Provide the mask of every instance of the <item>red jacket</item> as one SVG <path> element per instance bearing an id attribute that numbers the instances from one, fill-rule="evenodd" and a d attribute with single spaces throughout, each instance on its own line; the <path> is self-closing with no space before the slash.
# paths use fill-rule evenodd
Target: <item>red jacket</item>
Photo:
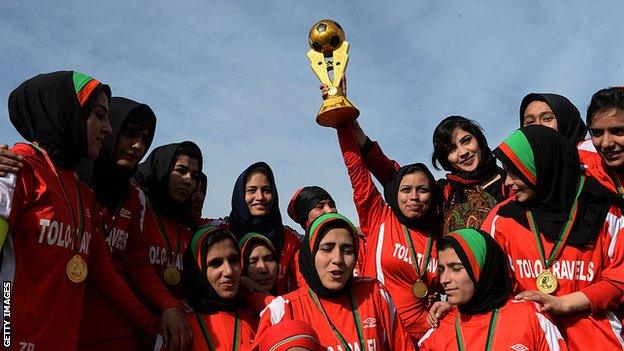
<path id="1" fill-rule="evenodd" d="M 143 231 L 143 225 L 146 211 L 144 194 L 136 186 L 131 186 L 130 192 L 117 214 L 112 215 L 104 208 L 102 212 L 104 223 L 103 234 L 108 246 L 116 272 L 127 281 L 157 308 L 159 313 L 168 308 L 180 305 L 179 300 L 168 291 L 160 277 L 156 273 L 149 261 L 147 245 Z M 131 321 L 105 297 L 101 291 L 91 284 L 87 285 L 80 337 L 80 342 L 88 344 L 135 335 L 136 331 Z M 85 349 L 92 347 L 85 344 Z"/>
<path id="2" fill-rule="evenodd" d="M 9 225 L 9 232 L 2 250 L 3 261 L 0 275 L 4 284 L 5 293 L 10 289 L 10 317 L 3 320 L 10 325 L 10 350 L 76 350 L 86 282 L 75 283 L 70 281 L 66 272 L 68 263 L 76 253 L 86 261 L 88 272 L 87 278 L 102 290 L 115 305 L 147 332 L 153 333 L 157 332 L 158 322 L 151 314 L 134 296 L 113 268 L 106 244 L 100 231 L 101 218 L 94 194 L 86 185 L 80 182 L 74 172 L 55 168 L 65 187 L 71 207 L 67 203 L 57 177 L 41 152 L 26 144 L 16 144 L 11 151 L 22 156 L 24 165 L 17 175 L 10 175 L 0 178 L 0 217 L 6 219 Z M 80 192 L 84 218 L 84 229 L 81 242 L 77 245 L 70 208 L 79 224 L 78 187 Z"/>
<path id="3" fill-rule="evenodd" d="M 403 227 L 388 205 L 383 200 L 382 196 L 373 183 L 370 173 L 363 160 L 350 127 L 345 127 L 338 130 L 339 141 L 343 156 L 353 188 L 355 205 L 358 213 L 360 226 L 366 237 L 366 250 L 363 262 L 363 275 L 377 278 L 387 289 L 396 305 L 399 316 L 408 331 L 416 341 L 429 329 L 426 319 L 427 312 L 426 299 L 418 299 L 412 293 L 412 286 L 418 279 L 409 246 L 404 234 Z M 437 256 L 434 237 L 430 260 L 423 280 L 427 283 L 430 293 L 437 290 L 438 283 L 437 276 Z M 419 267 L 422 267 L 429 234 L 409 229 L 409 234 L 414 246 L 418 261 Z"/>
<path id="4" fill-rule="evenodd" d="M 549 351 L 568 350 L 557 327 L 544 315 L 539 312 L 536 304 L 510 300 L 500 309 L 495 326 L 491 350 L 516 350 Z M 420 351 L 446 350 L 451 351 L 458 350 L 455 324 L 457 313 L 455 308 L 455 312 L 448 315 L 440 322 L 438 328 L 430 330 L 419 342 Z M 466 350 L 485 350 L 489 324 L 492 312 L 478 315 L 461 315 L 460 320 L 461 334 Z M 591 338 L 589 333 L 587 338 Z"/>
<path id="5" fill-rule="evenodd" d="M 598 347 L 610 350 L 624 348 L 624 342 L 621 335 L 622 325 L 613 310 L 620 304 L 622 291 L 615 287 L 611 280 L 620 282 L 624 265 L 624 217 L 621 210 L 616 206 L 611 206 L 603 227 L 592 245 L 582 248 L 566 246 L 552 265 L 551 271 L 557 277 L 559 286 L 553 295 L 560 296 L 579 291 L 583 292 L 588 298 L 591 304 L 592 313 L 579 313 L 552 317 L 567 341 L 570 350 L 585 350 Z M 490 233 L 508 255 L 515 278 L 517 292 L 536 289 L 536 277 L 542 272 L 543 267 L 533 233 L 513 219 L 499 216 L 495 207 L 483 224 L 482 229 Z M 545 253 L 551 252 L 554 242 L 542 236 Z"/>
<path id="6" fill-rule="evenodd" d="M 375 280 L 363 278 L 354 278 L 351 290 L 357 302 L 357 310 L 366 345 L 359 345 L 356 323 L 351 310 L 351 306 L 348 296 L 343 296 L 336 298 L 318 298 L 326 314 L 332 323 L 344 338 L 352 350 L 415 350 L 412 340 L 408 337 L 402 324 L 394 312 L 394 307 L 385 290 Z M 297 290 L 274 299 L 261 314 L 261 319 L 258 327 L 257 340 L 261 339 L 263 333 L 267 328 L 284 320 L 294 319 L 304 321 L 313 326 L 319 338 L 320 343 L 329 350 L 344 350 L 340 340 L 333 332 L 323 313 L 319 310 L 309 292 L 307 287 L 302 287 Z"/>

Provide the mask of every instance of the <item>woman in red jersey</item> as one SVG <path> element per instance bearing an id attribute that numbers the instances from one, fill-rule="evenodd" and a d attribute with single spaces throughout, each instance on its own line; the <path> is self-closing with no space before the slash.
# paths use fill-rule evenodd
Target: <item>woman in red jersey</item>
<path id="1" fill-rule="evenodd" d="M 112 97 L 110 105 L 110 117 L 113 133 L 106 141 L 98 157 L 94 161 L 83 160 L 78 168 L 79 176 L 94 190 L 99 203 L 104 206 L 103 213 L 104 226 L 103 233 L 109 248 L 116 271 L 154 305 L 162 317 L 162 327 L 167 335 L 171 333 L 173 349 L 185 349 L 190 340 L 190 333 L 179 300 L 168 291 L 149 263 L 147 244 L 143 235 L 143 223 L 146 209 L 144 194 L 135 186 L 130 184 L 130 179 L 134 174 L 141 159 L 152 142 L 156 124 L 156 117 L 149 106 L 122 97 Z M 106 298 L 98 287 L 93 284 L 88 284 L 86 293 L 79 344 L 79 350 L 138 350 L 141 346 L 142 338 L 129 319 Z"/>
<path id="2" fill-rule="evenodd" d="M 190 211 L 192 204 L 192 196 L 197 187 L 197 183 L 202 167 L 202 155 L 198 146 L 194 142 L 186 141 L 181 143 L 177 143 L 160 146 L 153 150 L 144 162 L 140 163 L 135 179 L 146 193 L 147 207 L 144 225 L 144 231 L 148 246 L 148 253 L 150 262 L 171 293 L 181 299 L 180 285 L 183 268 L 182 257 L 193 234 L 192 228 L 193 224 L 190 218 Z"/>
<path id="3" fill-rule="evenodd" d="M 567 349 L 559 331 L 549 319 L 538 311 L 535 303 L 511 300 L 512 282 L 506 255 L 492 237 L 487 234 L 474 229 L 461 229 L 442 237 L 438 242 L 438 272 L 449 303 L 458 307 L 459 311 L 447 316 L 441 322 L 438 328 L 430 330 L 419 342 L 420 350 L 514 350 L 558 351 Z"/>
<path id="4" fill-rule="evenodd" d="M 110 88 L 93 78 L 77 72 L 64 71 L 39 75 L 26 81 L 13 91 L 9 98 L 9 112 L 11 121 L 20 134 L 33 144 L 16 144 L 11 151 L 21 156 L 22 167 L 17 174 L 10 174 L 0 178 L 0 232 L 3 259 L 0 274 L 4 282 L 10 282 L 11 306 L 11 315 L 3 318 L 4 325 L 11 328 L 11 349 L 36 349 L 75 350 L 79 332 L 85 282 L 88 277 L 123 311 L 143 330 L 155 334 L 158 321 L 141 305 L 114 270 L 101 230 L 101 218 L 95 196 L 85 184 L 79 181 L 74 171 L 82 157 L 95 158 L 111 130 L 108 120 Z"/>
<path id="5" fill-rule="evenodd" d="M 426 322 L 428 295 L 439 290 L 436 275 L 437 259 L 434 245 L 439 232 L 440 220 L 438 213 L 441 197 L 433 176 L 424 164 L 415 164 L 402 167 L 397 171 L 392 179 L 384 184 L 384 198 L 376 188 L 369 171 L 361 155 L 350 125 L 338 128 L 338 136 L 343 156 L 353 188 L 355 205 L 359 215 L 361 228 L 366 237 L 366 255 L 363 260 L 363 276 L 375 277 L 386 287 L 396 305 L 399 316 L 415 343 L 429 328 Z"/>
<path id="6" fill-rule="evenodd" d="M 515 192 L 515 200 L 507 203 L 491 213 L 482 228 L 491 233 L 509 257 L 512 266 L 519 298 L 540 303 L 542 311 L 551 313 L 570 350 L 584 350 L 597 347 L 607 350 L 621 349 L 624 345 L 621 335 L 621 324 L 614 312 L 620 304 L 622 293 L 616 286 L 622 282 L 623 251 L 621 230 L 624 226 L 624 217 L 620 208 L 613 204 L 612 197 L 595 179 L 582 175 L 577 150 L 571 142 L 553 129 L 542 126 L 528 126 L 514 132 L 493 152 L 508 171 L 507 183 Z"/>
<path id="7" fill-rule="evenodd" d="M 182 280 L 183 295 L 195 312 L 186 316 L 193 330 L 194 340 L 192 351 L 239 351 L 251 350 L 257 324 L 257 318 L 243 307 L 245 303 L 237 297 L 241 275 L 240 252 L 236 240 L 232 233 L 222 228 L 209 227 L 201 229 L 195 233 L 184 256 L 184 264 L 185 268 Z M 161 341 L 160 337 L 156 345 L 158 350 Z"/>
<path id="8" fill-rule="evenodd" d="M 302 243 L 294 230 L 282 224 L 281 214 L 279 208 L 278 194 L 273 173 L 269 165 L 264 162 L 258 162 L 251 165 L 239 175 L 234 187 L 232 197 L 232 209 L 230 215 L 223 220 L 213 221 L 212 226 L 222 226 L 231 230 L 239 240 L 247 234 L 252 232 L 261 234 L 268 238 L 275 248 L 278 270 L 275 288 L 276 293 L 283 294 L 297 287 L 295 257 Z"/>
<path id="9" fill-rule="evenodd" d="M 321 345 L 328 350 L 415 350 L 411 338 L 406 334 L 402 324 L 395 313 L 393 303 L 379 283 L 374 279 L 353 277 L 353 269 L 357 259 L 358 233 L 353 224 L 340 214 L 328 213 L 320 216 L 309 226 L 299 257 L 300 270 L 307 284 L 297 290 L 273 300 L 262 313 L 257 335 L 258 340 L 262 339 L 266 330 L 284 320 L 300 320 L 315 326 Z"/>

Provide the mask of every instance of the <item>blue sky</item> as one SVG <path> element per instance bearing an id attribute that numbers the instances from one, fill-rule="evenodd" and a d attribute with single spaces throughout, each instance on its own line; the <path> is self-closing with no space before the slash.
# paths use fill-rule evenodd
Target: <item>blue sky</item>
<path id="1" fill-rule="evenodd" d="M 320 18 L 333 18 L 341 24 L 351 45 L 348 71 L 350 100 L 361 110 L 360 122 L 367 133 L 381 144 L 388 155 L 402 163 L 422 161 L 430 165 L 432 131 L 442 118 L 456 113 L 479 121 L 493 147 L 518 125 L 518 107 L 523 96 L 529 92 L 555 92 L 567 96 L 583 113 L 593 92 L 609 85 L 623 85 L 624 41 L 621 25 L 623 1 L 374 1 L 178 1 L 32 2 L 5 0 L 0 2 L 0 97 L 6 101 L 12 88 L 37 73 L 68 69 L 82 71 L 110 84 L 114 94 L 150 104 L 159 119 L 154 145 L 191 139 L 201 146 L 210 183 L 204 211 L 205 216 L 219 217 L 229 213 L 232 187 L 238 174 L 253 162 L 263 160 L 272 165 L 276 176 L 284 221 L 292 225 L 284 210 L 292 193 L 302 185 L 321 185 L 333 194 L 340 211 L 356 221 L 351 190 L 333 129 L 317 126 L 313 120 L 321 103 L 317 81 L 306 58 L 308 29 Z M 0 119 L 0 141 L 10 144 L 20 140 L 9 123 L 6 107 Z"/>

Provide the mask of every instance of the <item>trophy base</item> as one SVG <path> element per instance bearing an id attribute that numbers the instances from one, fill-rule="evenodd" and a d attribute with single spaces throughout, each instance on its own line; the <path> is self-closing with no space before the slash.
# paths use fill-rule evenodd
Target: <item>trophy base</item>
<path id="1" fill-rule="evenodd" d="M 359 111 L 348 99 L 343 96 L 335 96 L 324 100 L 320 110 L 316 117 L 316 122 L 320 125 L 326 127 L 333 127 L 335 128 L 355 121 L 359 115 Z"/>

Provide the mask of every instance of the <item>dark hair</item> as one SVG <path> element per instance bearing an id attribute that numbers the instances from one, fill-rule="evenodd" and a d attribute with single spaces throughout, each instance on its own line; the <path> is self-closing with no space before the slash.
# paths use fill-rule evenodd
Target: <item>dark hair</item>
<path id="1" fill-rule="evenodd" d="M 208 252 L 211 248 L 215 244 L 224 240 L 230 240 L 238 254 L 240 257 L 240 249 L 232 234 L 225 230 L 219 230 L 214 233 L 208 236 L 203 242 L 200 249 L 201 256 L 200 256 L 203 261 L 207 258 Z"/>
<path id="2" fill-rule="evenodd" d="M 262 165 L 258 165 L 249 169 L 247 172 L 245 176 L 244 183 L 245 187 L 251 177 L 255 174 L 261 174 L 265 175 L 269 180 L 270 178 L 269 171 Z"/>
<path id="3" fill-rule="evenodd" d="M 624 111 L 624 87 L 608 87 L 610 88 L 601 89 L 593 95 L 587 110 L 586 121 L 587 126 L 589 127 L 591 133 L 591 123 L 594 116 L 598 113 L 613 109 Z"/>
<path id="4" fill-rule="evenodd" d="M 439 252 L 445 250 L 449 248 L 454 249 L 450 242 L 451 241 L 443 240 L 437 240 L 436 243 L 436 248 L 437 252 Z"/>
<path id="5" fill-rule="evenodd" d="M 139 130 L 146 130 L 149 132 L 153 131 L 155 127 L 155 121 L 152 114 L 150 114 L 151 110 L 149 112 L 140 106 L 132 110 L 128 118 L 125 119 L 121 129 L 123 131 L 127 129 L 136 131 Z"/>
<path id="6" fill-rule="evenodd" d="M 447 161 L 448 152 L 453 132 L 457 127 L 473 135 L 477 140 L 482 151 L 487 148 L 487 141 L 483 133 L 481 128 L 477 122 L 466 118 L 462 116 L 449 116 L 442 120 L 435 129 L 433 135 L 433 143 L 434 151 L 432 155 L 432 162 L 433 166 L 436 170 L 440 170 L 440 167 L 446 171 L 452 172 L 453 168 L 452 165 Z"/>
<path id="7" fill-rule="evenodd" d="M 180 145 L 182 146 L 178 147 L 174 155 L 174 160 L 177 160 L 180 156 L 185 155 L 196 160 L 201 163 L 202 158 L 201 151 L 198 149 L 192 146 L 188 145 Z"/>

